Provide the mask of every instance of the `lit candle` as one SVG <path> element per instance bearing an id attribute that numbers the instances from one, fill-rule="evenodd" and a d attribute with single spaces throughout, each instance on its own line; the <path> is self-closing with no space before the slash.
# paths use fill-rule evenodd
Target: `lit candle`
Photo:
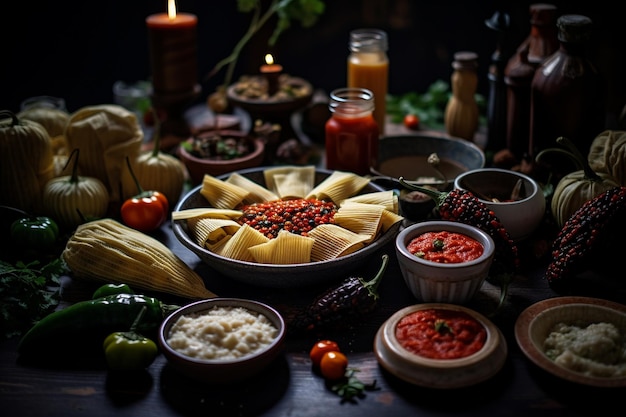
<path id="1" fill-rule="evenodd" d="M 168 13 L 163 13 L 151 15 L 146 18 L 146 23 L 149 33 L 150 59 L 151 65 L 153 90 L 155 95 L 185 94 L 196 89 L 198 75 L 197 62 L 197 17 L 192 14 L 176 12 L 175 0 L 168 0 Z"/>
<path id="2" fill-rule="evenodd" d="M 266 64 L 262 65 L 260 68 L 260 72 L 266 77 L 268 85 L 268 95 L 271 96 L 275 94 L 278 90 L 279 86 L 279 77 L 282 72 L 283 68 L 280 64 L 275 64 L 272 54 L 266 54 L 265 59 Z"/>

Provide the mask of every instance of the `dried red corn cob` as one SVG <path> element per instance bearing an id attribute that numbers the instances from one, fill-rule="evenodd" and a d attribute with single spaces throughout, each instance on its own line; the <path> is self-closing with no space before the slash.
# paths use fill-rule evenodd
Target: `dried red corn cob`
<path id="1" fill-rule="evenodd" d="M 497 280 L 503 284 L 503 280 L 510 280 L 519 267 L 518 249 L 507 231 L 493 211 L 489 208 L 469 191 L 455 189 L 449 192 L 436 191 L 431 189 L 410 184 L 399 178 L 400 183 L 407 188 L 427 194 L 435 201 L 440 217 L 444 220 L 454 221 L 476 226 L 490 235 L 495 244 L 494 260 L 490 272 L 490 281 Z"/>
<path id="2" fill-rule="evenodd" d="M 342 322 L 347 322 L 353 319 L 359 318 L 375 309 L 377 305 L 379 297 L 377 289 L 387 267 L 389 256 L 385 254 L 382 258 L 382 264 L 375 277 L 368 281 L 360 277 L 349 276 L 336 286 L 330 288 L 319 295 L 289 323 L 289 331 L 313 330 Z"/>
<path id="3" fill-rule="evenodd" d="M 547 269 L 545 276 L 551 288 L 558 292 L 565 292 L 568 287 L 568 281 L 572 276 L 588 267 L 599 249 L 601 241 L 610 232 L 613 221 L 626 212 L 626 186 L 613 188 L 586 202 L 567 220 L 553 244 L 552 260 Z"/>

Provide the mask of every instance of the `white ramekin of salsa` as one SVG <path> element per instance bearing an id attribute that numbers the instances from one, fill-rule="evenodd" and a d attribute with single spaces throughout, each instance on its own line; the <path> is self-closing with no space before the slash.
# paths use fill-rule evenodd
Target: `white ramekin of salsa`
<path id="1" fill-rule="evenodd" d="M 416 299 L 422 302 L 435 302 L 461 304 L 468 302 L 480 288 L 488 274 L 493 259 L 495 247 L 494 242 L 488 234 L 476 227 L 462 223 L 447 221 L 427 221 L 410 225 L 396 236 L 396 253 L 404 280 Z"/>
<path id="2" fill-rule="evenodd" d="M 377 359 L 383 368 L 401 379 L 417 385 L 433 388 L 457 388 L 476 384 L 494 376 L 503 367 L 508 351 L 505 339 L 499 329 L 487 318 L 474 310 L 454 304 L 440 303 L 423 303 L 404 308 L 393 314 L 380 328 L 375 338 L 374 349 Z"/>

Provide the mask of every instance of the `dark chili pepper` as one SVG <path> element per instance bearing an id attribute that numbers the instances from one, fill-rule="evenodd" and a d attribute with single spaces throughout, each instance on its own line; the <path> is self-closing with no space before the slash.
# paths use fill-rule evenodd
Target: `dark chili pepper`
<path id="1" fill-rule="evenodd" d="M 106 337 L 103 343 L 103 347 L 108 368 L 115 371 L 124 371 L 145 369 L 152 364 L 158 353 L 157 343 L 137 332 L 137 328 L 147 310 L 147 306 L 143 306 L 139 314 L 131 326 L 129 331 L 125 331 L 115 332 Z"/>
<path id="2" fill-rule="evenodd" d="M 155 298 L 142 295 L 126 294 L 117 294 L 92 300 L 81 301 L 61 310 L 55 311 L 36 323 L 21 339 L 18 345 L 18 351 L 21 355 L 43 357 L 81 355 L 94 352 L 102 352 L 102 342 L 107 335 L 117 331 L 123 331 L 130 327 L 143 307 L 147 308 L 144 318 L 136 330 L 151 338 L 156 337 L 156 333 L 164 318 L 180 306 L 167 305 Z"/>
<path id="3" fill-rule="evenodd" d="M 92 299 L 95 299 L 107 296 L 121 294 L 136 294 L 127 284 L 119 283 L 121 284 L 110 283 L 112 284 L 105 284 L 100 287 L 96 289 L 92 296 Z"/>
<path id="4" fill-rule="evenodd" d="M 290 331 L 311 330 L 360 317 L 374 310 L 377 305 L 379 297 L 377 289 L 387 267 L 389 256 L 385 254 L 382 257 L 382 264 L 376 275 L 370 281 L 366 281 L 362 278 L 352 276 L 325 291 L 316 298 L 290 322 Z"/>

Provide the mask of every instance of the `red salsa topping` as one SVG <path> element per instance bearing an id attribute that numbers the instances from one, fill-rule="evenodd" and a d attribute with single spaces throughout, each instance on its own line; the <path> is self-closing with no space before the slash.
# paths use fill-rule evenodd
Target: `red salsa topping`
<path id="1" fill-rule="evenodd" d="M 242 208 L 243 214 L 237 222 L 242 225 L 247 224 L 271 239 L 277 237 L 280 230 L 285 230 L 295 234 L 307 236 L 308 232 L 320 224 L 333 223 L 335 214 L 338 208 L 334 203 L 315 199 L 293 199 L 291 200 L 281 200 L 247 205 Z"/>
<path id="2" fill-rule="evenodd" d="M 476 259 L 482 255 L 484 248 L 482 244 L 476 240 L 464 234 L 444 231 L 438 232 L 427 232 L 413 239 L 407 247 L 412 254 L 429 261 L 441 263 L 461 263 Z"/>
<path id="3" fill-rule="evenodd" d="M 466 357 L 478 351 L 484 346 L 487 336 L 486 330 L 482 324 L 466 312 L 442 309 L 423 309 L 410 314 L 404 317 L 399 321 L 395 330 L 395 335 L 397 340 L 403 348 L 417 355 L 433 359 L 456 359 Z"/>

